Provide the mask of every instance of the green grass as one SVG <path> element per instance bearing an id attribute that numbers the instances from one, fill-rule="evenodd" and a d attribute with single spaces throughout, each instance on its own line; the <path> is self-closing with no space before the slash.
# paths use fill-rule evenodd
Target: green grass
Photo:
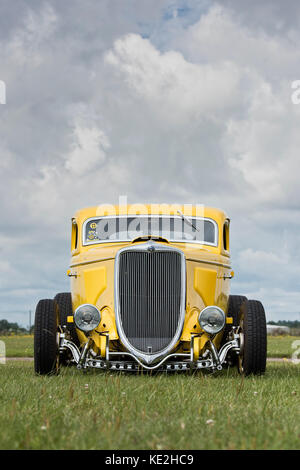
<path id="1" fill-rule="evenodd" d="M 0 449 L 159 449 L 300 449 L 300 366 L 286 363 L 270 363 L 264 376 L 243 378 L 233 369 L 212 375 L 197 373 L 193 375 L 175 374 L 140 375 L 92 371 L 85 374 L 75 368 L 64 368 L 58 376 L 35 376 L 32 362 L 7 361 L 6 365 L 0 365 Z"/>
<path id="2" fill-rule="evenodd" d="M 293 336 L 283 335 L 281 336 L 267 336 L 268 348 L 268 357 L 290 358 L 295 350 L 295 346 L 293 349 L 293 343 L 296 341 L 300 341 L 300 337 Z"/>
<path id="3" fill-rule="evenodd" d="M 27 336 L 0 336 L 0 340 L 4 341 L 6 346 L 6 357 L 33 357 L 33 336 Z M 300 337 L 288 336 L 268 336 L 268 357 L 283 357 L 290 358 L 294 350 L 292 346 L 293 341 L 300 340 Z"/>
<path id="4" fill-rule="evenodd" d="M 33 335 L 29 335 L 19 336 L 0 336 L 0 341 L 4 341 L 6 350 L 6 357 L 33 357 Z"/>

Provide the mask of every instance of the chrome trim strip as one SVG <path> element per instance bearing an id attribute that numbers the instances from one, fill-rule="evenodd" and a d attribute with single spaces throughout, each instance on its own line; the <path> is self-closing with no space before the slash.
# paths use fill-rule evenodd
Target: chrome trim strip
<path id="1" fill-rule="evenodd" d="M 86 242 L 85 239 L 85 228 L 88 222 L 92 220 L 96 220 L 106 218 L 114 218 L 137 217 L 144 218 L 146 217 L 177 218 L 181 216 L 174 214 L 167 215 L 165 214 L 127 214 L 125 215 L 116 215 L 96 216 L 86 219 L 82 225 L 82 246 L 89 246 L 97 244 L 108 243 L 121 243 L 132 242 L 132 239 L 116 240 L 107 240 L 99 241 L 101 240 Z M 219 228 L 217 223 L 215 220 L 208 217 L 201 217 L 190 217 L 193 219 L 197 219 L 205 221 L 209 221 L 213 223 L 215 230 L 215 236 L 214 243 L 207 242 L 203 241 L 187 240 L 176 240 L 170 239 L 169 241 L 172 243 L 185 243 L 205 245 L 210 246 L 217 247 L 219 238 Z"/>
<path id="2" fill-rule="evenodd" d="M 126 247 L 118 251 L 115 258 L 115 274 L 114 272 L 115 279 L 114 283 L 115 291 L 114 295 L 115 311 L 115 316 L 118 333 L 121 341 L 125 348 L 137 358 L 149 365 L 159 359 L 163 358 L 173 349 L 180 338 L 185 318 L 186 290 L 186 265 L 184 253 L 177 248 L 167 246 L 151 241 L 145 243 Z M 180 254 L 181 258 L 181 296 L 180 315 L 177 329 L 173 339 L 166 348 L 159 352 L 154 354 L 150 354 L 144 353 L 134 348 L 128 340 L 124 332 L 120 317 L 119 296 L 119 258 L 122 253 L 128 251 L 147 251 L 151 246 L 160 251 L 174 251 Z"/>
<path id="3" fill-rule="evenodd" d="M 189 261 L 199 263 L 208 264 L 217 266 L 226 268 L 231 269 L 231 265 L 229 265 L 217 262 L 205 260 L 196 259 L 190 258 L 186 258 L 186 261 Z"/>
<path id="4" fill-rule="evenodd" d="M 101 258 L 94 260 L 89 260 L 72 264 L 68 267 L 73 268 L 79 266 L 90 264 L 96 263 L 98 262 L 114 260 L 116 258 L 112 257 L 108 257 L 110 258 Z"/>

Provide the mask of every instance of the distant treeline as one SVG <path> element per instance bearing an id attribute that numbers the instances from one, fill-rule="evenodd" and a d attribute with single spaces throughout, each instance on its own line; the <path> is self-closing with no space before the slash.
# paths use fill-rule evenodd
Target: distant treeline
<path id="1" fill-rule="evenodd" d="M 30 329 L 27 329 L 18 325 L 18 323 L 12 323 L 5 319 L 1 319 L 3 320 L 0 320 L 0 335 L 13 334 L 28 334 Z M 268 321 L 267 323 L 268 325 L 283 326 L 289 327 L 291 329 L 295 329 L 300 330 L 300 320 L 281 320 L 277 321 Z M 32 326 L 30 330 L 30 333 L 33 333 L 34 327 Z"/>
<path id="2" fill-rule="evenodd" d="M 267 324 L 272 325 L 281 326 L 285 326 L 291 328 L 300 328 L 300 320 L 292 320 L 294 321 L 288 320 L 280 320 L 276 322 L 274 321 L 268 321 Z"/>
<path id="3" fill-rule="evenodd" d="M 18 323 L 12 323 L 6 320 L 7 319 L 4 319 L 0 320 L 0 333 L 1 335 L 18 334 L 22 334 L 29 333 L 29 331 L 25 328 L 19 326 Z"/>

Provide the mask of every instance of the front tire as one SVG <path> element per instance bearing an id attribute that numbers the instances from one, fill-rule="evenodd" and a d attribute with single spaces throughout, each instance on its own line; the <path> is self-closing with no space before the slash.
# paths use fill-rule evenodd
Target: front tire
<path id="1" fill-rule="evenodd" d="M 58 370 L 58 360 L 59 356 L 57 340 L 58 326 L 58 313 L 57 304 L 51 299 L 45 299 L 38 302 L 35 315 L 34 338 L 34 368 L 36 373 L 43 375 L 56 373 Z"/>
<path id="2" fill-rule="evenodd" d="M 266 368 L 267 346 L 266 321 L 264 308 L 260 301 L 249 300 L 241 306 L 239 330 L 241 350 L 238 359 L 238 369 L 241 374 L 246 375 L 254 374 L 256 375 L 260 375 L 264 373 Z"/>

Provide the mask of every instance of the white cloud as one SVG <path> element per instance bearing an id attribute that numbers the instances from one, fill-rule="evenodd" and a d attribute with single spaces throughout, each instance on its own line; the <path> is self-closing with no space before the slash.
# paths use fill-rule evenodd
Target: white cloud
<path id="1" fill-rule="evenodd" d="M 270 275 L 273 280 L 278 274 L 280 278 L 283 272 L 290 264 L 291 260 L 288 252 L 280 250 L 274 252 L 261 250 L 255 250 L 251 248 L 248 248 L 239 252 L 238 263 L 241 269 L 250 276 L 254 276 L 260 279 L 270 279 Z M 300 275 L 300 267 L 296 269 Z"/>
<path id="2" fill-rule="evenodd" d="M 252 28 L 246 24 L 241 24 L 237 15 L 222 5 L 216 4 L 210 8 L 206 14 L 201 16 L 198 22 L 187 29 L 183 37 L 174 39 L 174 43 L 178 49 L 184 51 L 192 61 L 203 61 L 209 63 L 214 63 L 221 60 L 227 60 L 241 66 L 259 70 L 270 79 L 284 76 L 292 70 L 296 70 L 296 64 L 300 57 L 300 52 L 294 37 L 290 38 L 289 35 L 269 34 L 263 29 Z"/>
<path id="3" fill-rule="evenodd" d="M 232 108 L 237 104 L 239 97 L 239 82 L 241 78 L 241 74 L 235 64 L 222 61 L 216 64 L 209 64 L 193 63 L 186 60 L 182 54 L 174 50 L 163 53 L 156 49 L 150 41 L 136 34 L 129 34 L 115 41 L 113 49 L 108 52 L 105 57 L 106 62 L 114 67 L 119 76 L 128 86 L 132 93 L 143 99 L 151 109 L 163 119 L 167 119 L 167 123 L 176 122 L 174 124 L 187 126 L 190 119 L 200 120 L 206 116 L 212 117 L 217 112 L 223 115 L 228 108 Z"/>
<path id="4" fill-rule="evenodd" d="M 13 153 L 9 150 L 6 147 L 3 143 L 0 143 L 0 157 L 1 155 L 0 162 L 0 175 L 3 170 L 8 169 L 13 165 L 14 157 Z"/>
<path id="5" fill-rule="evenodd" d="M 281 89 L 276 95 L 270 84 L 263 83 L 254 94 L 246 116 L 242 119 L 233 119 L 228 122 L 224 142 L 229 163 L 241 172 L 245 181 L 254 189 L 253 198 L 259 203 L 269 202 L 270 203 L 289 206 L 291 204 L 297 206 L 299 200 L 295 198 L 295 193 L 299 193 L 298 177 L 296 169 L 299 164 L 298 150 L 300 143 L 300 138 L 298 130 L 300 125 L 300 111 L 296 106 L 289 103 L 285 91 Z M 289 84 L 286 81 L 285 85 L 287 90 Z"/>
<path id="6" fill-rule="evenodd" d="M 97 167 L 101 166 L 106 160 L 106 151 L 110 146 L 109 139 L 103 131 L 95 126 L 93 127 L 85 127 L 80 124 L 76 124 L 73 133 L 73 141 L 70 152 L 66 155 L 65 168 L 76 175 L 83 175 Z"/>
<path id="7" fill-rule="evenodd" d="M 11 274 L 11 270 L 12 271 L 10 263 L 8 261 L 4 260 L 5 261 L 0 261 L 0 271 L 6 275 Z"/>
<path id="8" fill-rule="evenodd" d="M 12 60 L 16 61 L 20 66 L 30 63 L 31 66 L 38 66 L 44 61 L 43 52 L 43 46 L 47 45 L 47 41 L 51 40 L 58 24 L 58 18 L 54 10 L 50 4 L 46 3 L 37 12 L 32 9 L 29 9 L 24 19 L 22 27 L 16 28 L 6 47 L 7 52 Z"/>

